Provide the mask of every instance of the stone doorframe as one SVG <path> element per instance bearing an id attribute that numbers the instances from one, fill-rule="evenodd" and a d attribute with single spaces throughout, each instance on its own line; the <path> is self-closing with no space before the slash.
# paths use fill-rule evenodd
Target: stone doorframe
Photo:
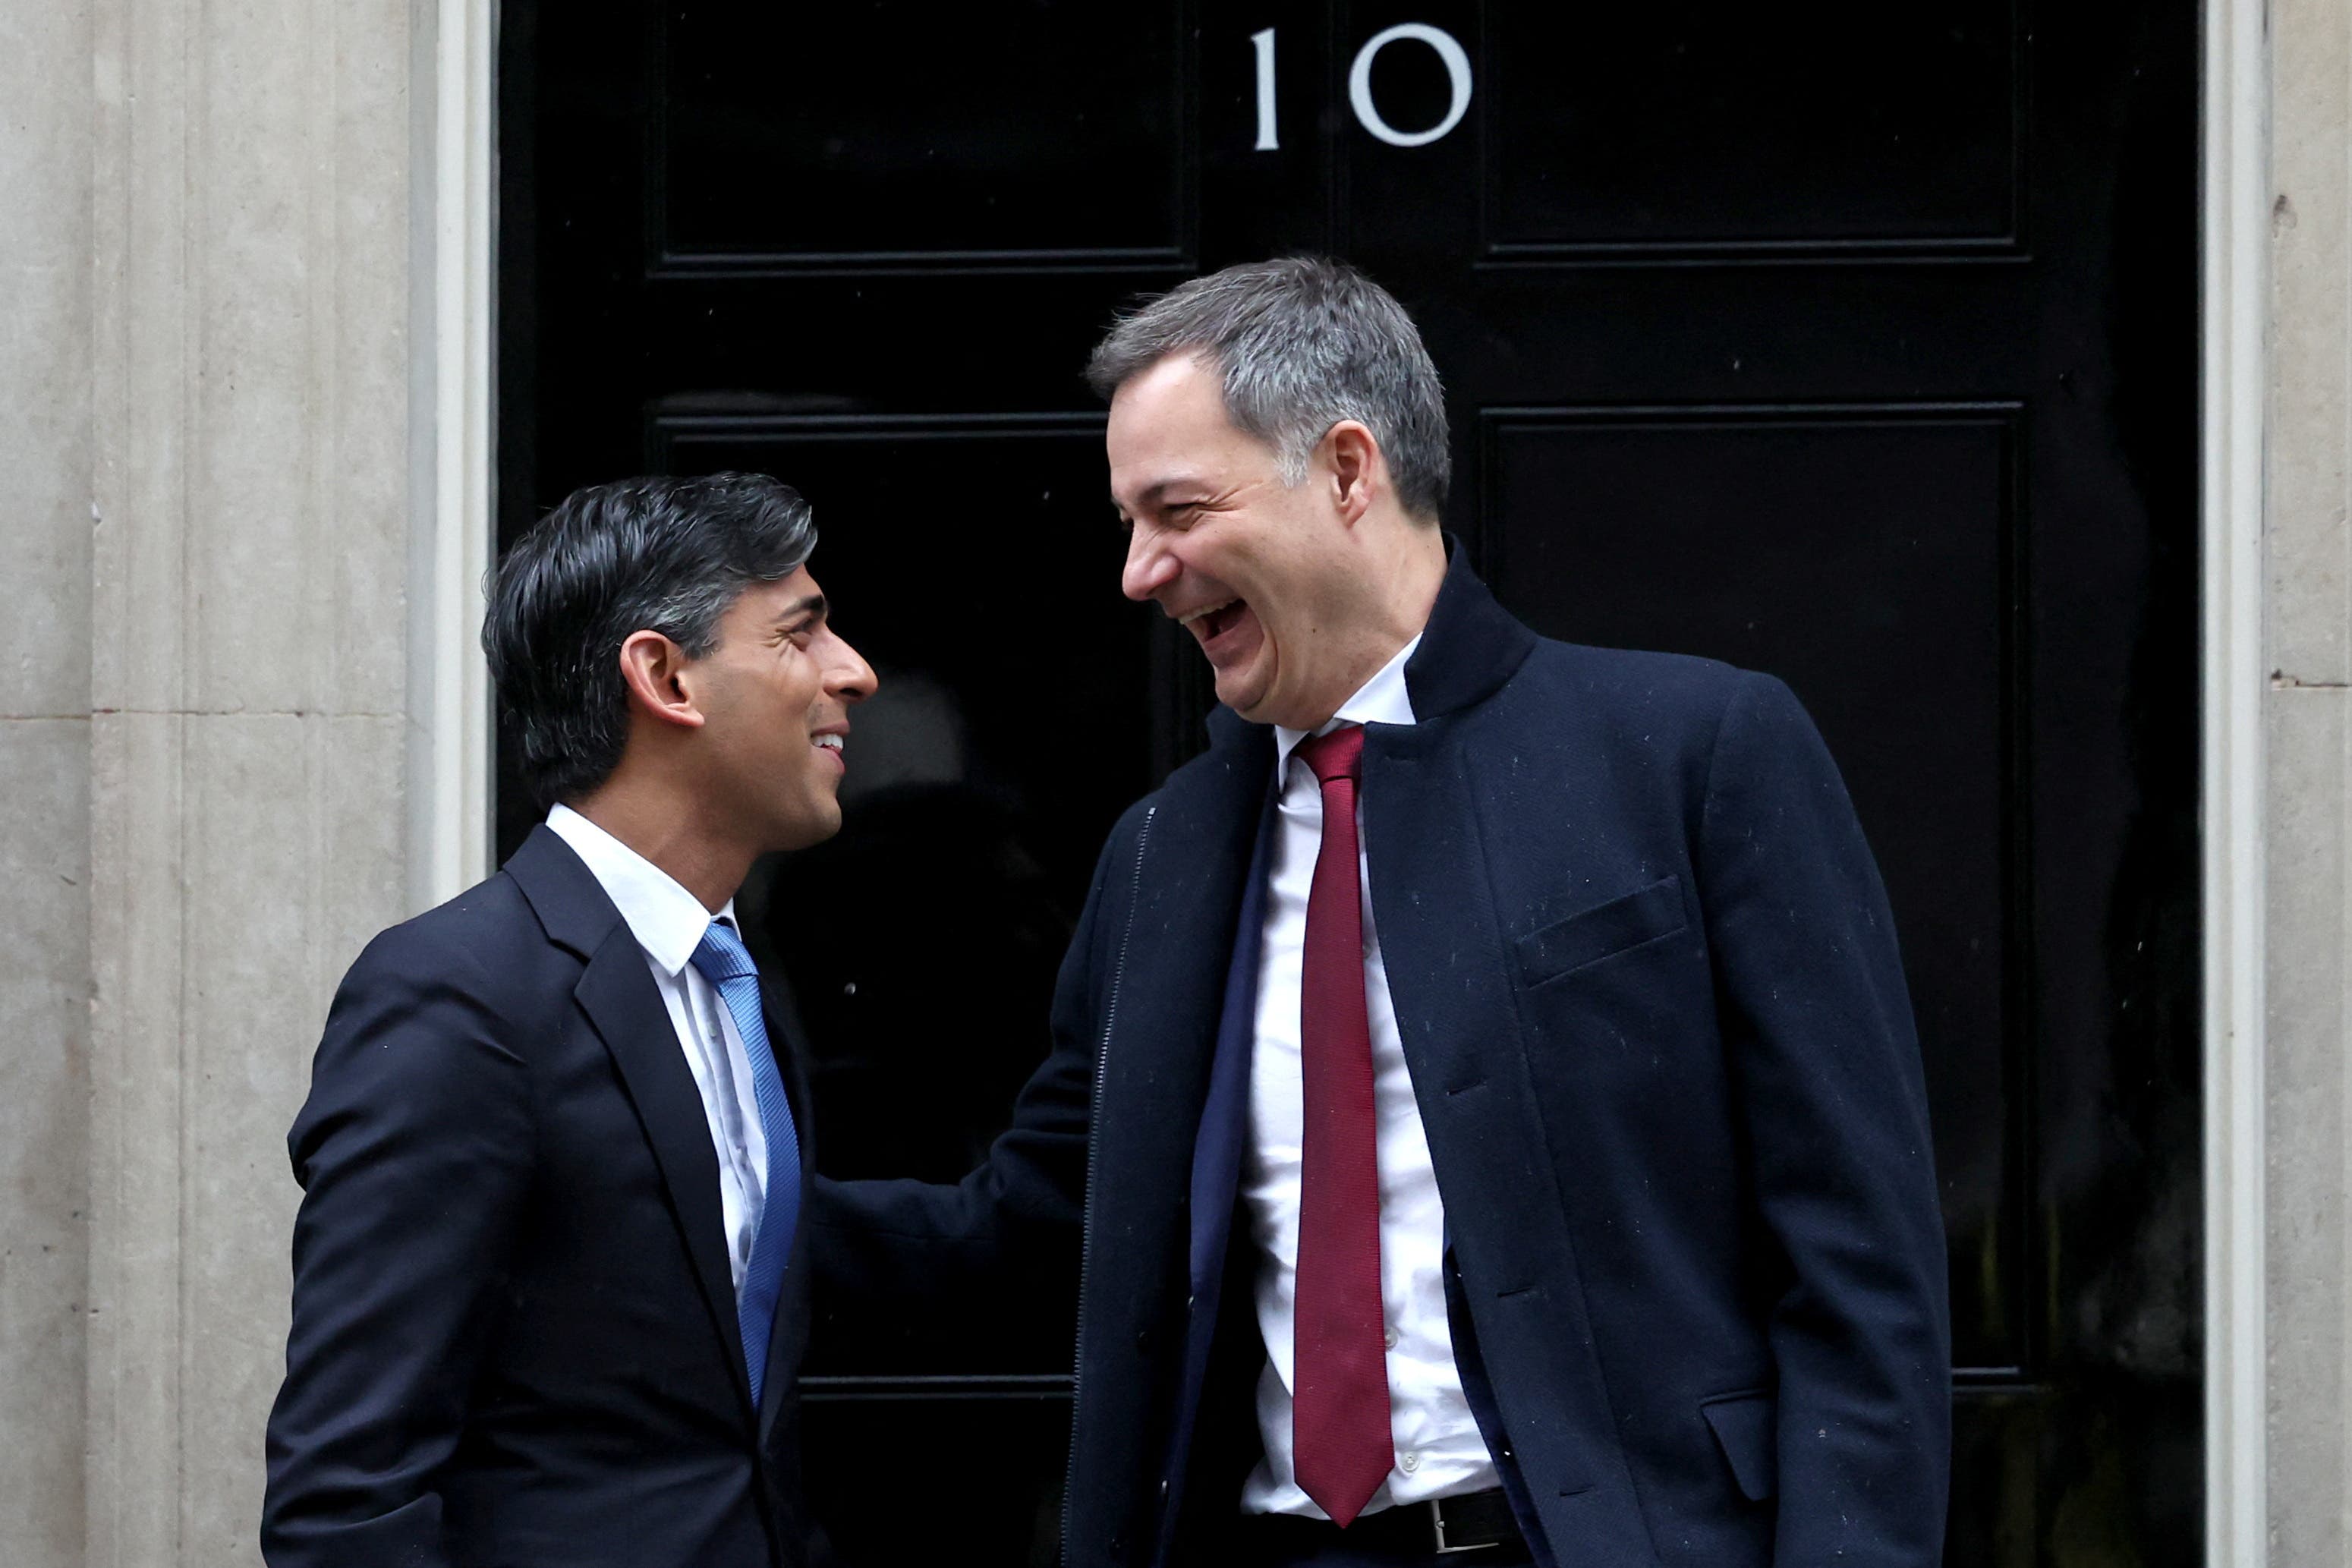
<path id="1" fill-rule="evenodd" d="M 2268 1562 L 2274 1509 L 2330 1516 L 2331 1563 L 2346 1563 L 2341 1479 L 2326 1505 L 2269 1469 L 2273 1387 L 2286 1412 L 2312 1401 L 2309 1387 L 2273 1383 L 2269 1360 L 2274 1313 L 2268 1239 L 2282 1217 L 2272 1205 L 2267 997 L 2283 956 L 2266 945 L 2266 920 L 2283 880 L 2326 877 L 2343 913 L 2345 821 L 2339 808 L 2319 871 L 2306 859 L 2273 866 L 2267 832 L 2276 805 L 2301 822 L 2311 805 L 2343 803 L 2344 771 L 2306 779 L 2317 795 L 2273 802 L 2271 751 L 2297 739 L 2299 715 L 2275 713 L 2283 694 L 2332 691 L 2331 710 L 2344 706 L 2345 633 L 2334 642 L 2336 684 L 2294 675 L 2273 650 L 2344 611 L 2345 514 L 2303 541 L 2337 563 L 2335 595 L 2297 593 L 2264 537 L 2275 470 L 2325 466 L 2325 451 L 2269 449 L 2271 398 L 2318 395 L 2341 412 L 2344 386 L 2273 385 L 2270 338 L 2294 300 L 2294 277 L 2271 289 L 2274 218 L 2289 199 L 2273 191 L 2272 94 L 2292 89 L 2303 154 L 2343 165 L 2346 47 L 2325 0 L 2284 0 L 2274 24 L 2328 37 L 2294 83 L 2273 83 L 2273 20 L 2262 0 L 2208 0 L 2204 18 L 2202 131 L 2202 616 L 2207 1563 L 2256 1568 Z M 413 648 L 429 667 L 411 684 L 430 704 L 413 716 L 410 900 L 419 908 L 454 892 L 488 870 L 492 751 L 486 677 L 477 644 L 481 576 L 490 559 L 491 378 L 495 0 L 435 0 L 430 258 L 416 258 L 432 332 L 416 377 L 432 483 L 419 484 L 415 539 L 425 592 L 413 611 Z M 2322 1384 L 2329 1398 L 2313 1415 L 2336 1436 L 2313 1475 L 2341 1474 L 2347 1415 L 2339 1346 Z M 2279 977 L 2295 995 L 2342 999 L 2347 964 L 2340 942 L 2333 962 L 2298 963 Z M 2341 181 L 2329 242 L 2303 285 L 2321 290 L 2346 283 Z M 2337 1007 L 2334 1032 L 2295 1046 L 2341 1061 L 2344 1015 Z M 2343 347 L 2344 312 L 2315 300 L 2326 346 Z M 2346 1276 L 2330 1272 L 2339 1328 Z M 2329 733 L 2352 729 L 2332 713 Z"/>
<path id="2" fill-rule="evenodd" d="M 2265 1489 L 2266 1405 L 2263 886 L 2265 837 L 2263 470 L 2266 393 L 2269 66 L 2263 0 L 2207 0 L 2204 10 L 2201 177 L 2201 485 L 2202 845 L 2207 1564 L 2263 1568 L 2270 1542 Z"/>
<path id="3" fill-rule="evenodd" d="M 420 590 L 412 606 L 413 691 L 422 700 L 412 728 L 410 897 L 418 910 L 441 902 L 492 869 L 494 734 L 487 666 L 478 643 L 485 575 L 493 560 L 496 167 L 496 0 L 431 0 L 433 27 L 419 30 L 418 50 L 431 49 L 431 70 L 419 70 L 420 87 L 430 87 L 417 114 L 421 132 L 429 115 L 429 220 L 415 224 L 419 353 L 413 379 L 418 423 L 412 571 Z"/>

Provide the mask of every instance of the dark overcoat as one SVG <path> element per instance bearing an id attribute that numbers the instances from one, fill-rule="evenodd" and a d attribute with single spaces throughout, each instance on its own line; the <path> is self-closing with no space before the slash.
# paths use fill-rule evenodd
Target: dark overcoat
<path id="1" fill-rule="evenodd" d="M 1528 1536 L 1556 1567 L 1929 1568 L 1940 1559 L 1950 1435 L 1946 1266 L 1919 1053 L 1889 908 L 1846 793 L 1813 725 L 1780 681 L 1708 661 L 1543 641 L 1501 609 L 1456 553 L 1406 681 L 1418 723 L 1367 726 L 1360 790 L 1370 898 L 1407 1060 L 1447 1215 L 1449 1313 L 1467 1393 Z M 1262 839 L 1275 752 L 1270 731 L 1219 710 L 1210 749 L 1125 815 L 1108 838 L 1057 992 L 1053 1051 L 987 1165 L 957 1189 L 877 1183 L 819 1191 L 819 1268 L 857 1289 L 912 1289 L 950 1253 L 983 1258 L 990 1237 L 1031 1236 L 1084 1205 L 1075 1429 L 1064 1533 L 1072 1565 L 1211 1561 L 1258 1448 L 1247 1395 L 1264 1359 L 1247 1304 L 1251 1247 L 1234 1221 L 1255 970 Z"/>

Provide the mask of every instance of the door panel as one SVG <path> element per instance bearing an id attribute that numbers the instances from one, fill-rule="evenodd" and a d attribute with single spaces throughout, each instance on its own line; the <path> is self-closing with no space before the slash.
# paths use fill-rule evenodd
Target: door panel
<path id="1" fill-rule="evenodd" d="M 1162 6 L 931 5 L 881 0 L 844 6 L 655 8 L 650 14 L 657 97 L 651 109 L 649 240 L 660 273 L 788 272 L 822 268 L 1180 265 L 1190 247 L 1192 140 L 1181 133 L 1191 94 L 1176 14 Z"/>
<path id="2" fill-rule="evenodd" d="M 1783 251 L 1969 254 L 2015 246 L 2022 79 L 2009 5 L 1965 0 L 1894 6 L 1846 0 L 1800 7 L 1738 7 L 1693 0 L 1672 0 L 1657 7 L 1595 7 L 1565 29 L 1535 8 L 1491 7 L 1482 16 L 1487 89 L 1479 167 L 1487 255 L 1529 259 L 1636 254 L 1756 258 Z"/>
<path id="3" fill-rule="evenodd" d="M 1100 5 L 1068 0 L 737 8 L 509 0 L 502 20 L 501 516 L 509 536 L 575 485 L 639 468 L 764 468 L 806 491 L 824 535 L 814 567 L 886 687 L 857 723 L 841 837 L 757 874 L 744 901 L 771 977 L 795 998 L 814 1042 L 819 1159 L 835 1173 L 956 1174 L 986 1142 L 1044 1047 L 1044 998 L 1102 835 L 1120 807 L 1197 748 L 1209 689 L 1197 657 L 1155 615 L 1123 603 L 1085 356 L 1116 308 L 1197 271 L 1293 247 L 1342 253 L 1405 300 L 1446 379 L 1457 469 L 1447 520 L 1505 603 L 1547 636 L 1706 654 L 1786 678 L 1822 726 L 1884 867 L 1919 1016 L 1950 1240 L 1958 1406 L 1950 1563 L 2189 1564 L 2199 1558 L 2200 1402 L 2195 590 L 2195 8 L 2185 0 L 2030 9 L 2024 0 L 1765 8 L 1705 0 L 1596 9 L 1445 0 Z M 819 1505 L 853 1564 L 904 1549 L 903 1473 L 985 1474 L 954 1515 L 959 1561 L 1049 1562 L 1066 1409 L 1067 1303 L 1042 1283 L 1034 1300 L 966 1305 L 937 1343 L 826 1325 L 810 1431 Z M 509 780 L 499 804 L 506 844 L 532 816 Z"/>

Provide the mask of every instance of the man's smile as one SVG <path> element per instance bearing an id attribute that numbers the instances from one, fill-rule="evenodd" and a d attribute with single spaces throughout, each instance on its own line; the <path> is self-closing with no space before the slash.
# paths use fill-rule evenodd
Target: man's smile
<path id="1" fill-rule="evenodd" d="M 1250 608 L 1243 599 L 1235 597 L 1200 607 L 1178 616 L 1179 623 L 1192 631 L 1205 651 L 1212 652 L 1250 616 Z"/>

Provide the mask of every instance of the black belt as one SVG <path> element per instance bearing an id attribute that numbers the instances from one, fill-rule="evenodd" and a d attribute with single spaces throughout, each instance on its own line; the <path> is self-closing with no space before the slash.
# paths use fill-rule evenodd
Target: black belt
<path id="1" fill-rule="evenodd" d="M 1342 1531 L 1328 1521 L 1280 1514 L 1245 1516 L 1244 1539 L 1254 1537 L 1267 1543 L 1304 1544 L 1310 1539 L 1342 1539 L 1350 1548 L 1403 1557 L 1465 1554 L 1465 1568 L 1488 1562 L 1501 1563 L 1527 1558 L 1526 1543 L 1502 1489 L 1496 1488 L 1475 1493 L 1396 1506 L 1359 1517 Z"/>

